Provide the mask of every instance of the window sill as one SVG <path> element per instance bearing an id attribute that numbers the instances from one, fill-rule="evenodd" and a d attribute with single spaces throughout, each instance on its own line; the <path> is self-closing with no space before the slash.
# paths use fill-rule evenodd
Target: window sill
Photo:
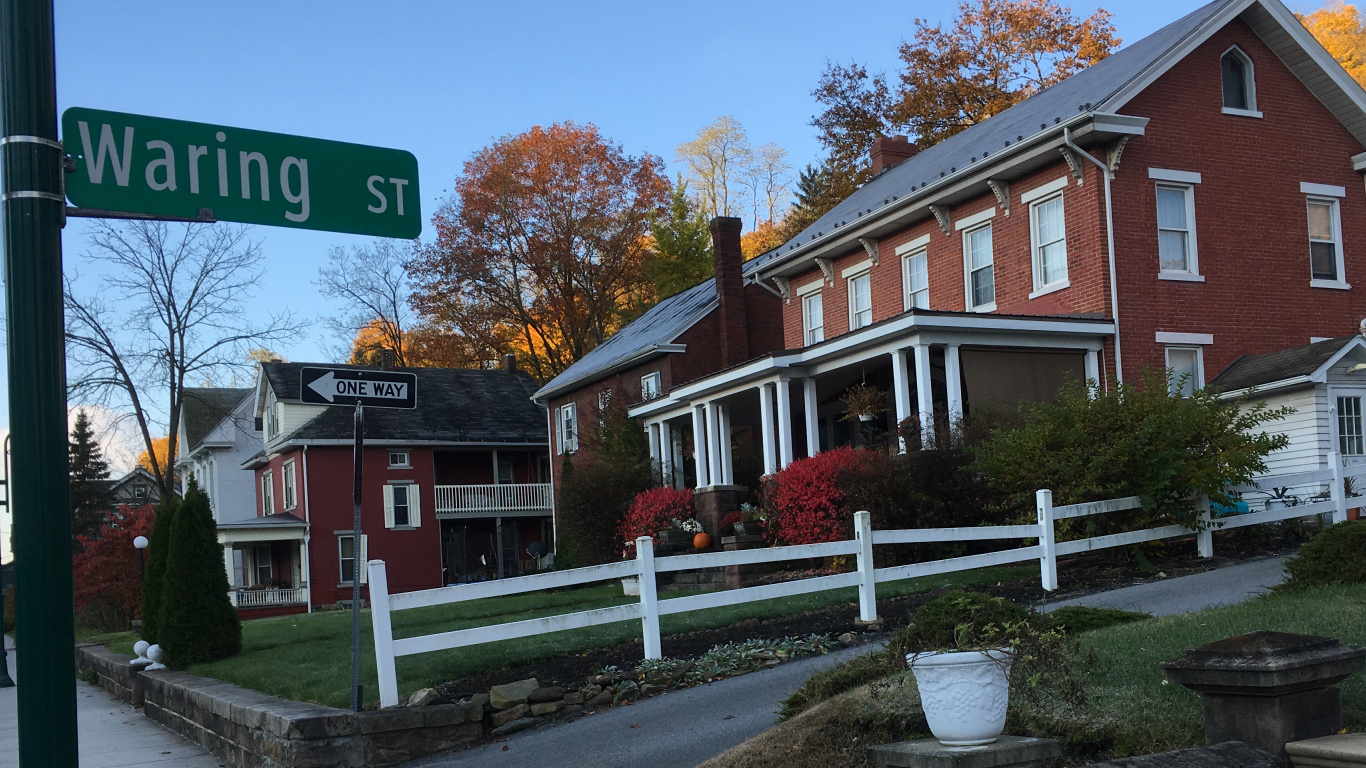
<path id="1" fill-rule="evenodd" d="M 1205 275 L 1186 272 L 1166 271 L 1159 271 L 1158 279 L 1163 280 L 1193 282 L 1205 282 Z"/>
<path id="2" fill-rule="evenodd" d="M 396 531 L 412 531 L 419 530 L 419 528 L 414 526 L 408 525 L 396 525 L 389 528 L 387 530 Z"/>
<path id="3" fill-rule="evenodd" d="M 1070 287 L 1070 281 L 1065 279 L 1041 287 L 1028 294 L 1027 298 L 1031 300 L 1038 297 L 1065 289 Z"/>
<path id="4" fill-rule="evenodd" d="M 393 470 L 410 470 L 413 468 L 411 464 L 406 464 L 404 465 L 389 465 L 386 469 Z"/>
<path id="5" fill-rule="evenodd" d="M 1222 113 L 1226 115 L 1238 116 L 1256 118 L 1262 118 L 1263 114 L 1261 111 L 1240 109 L 1224 107 L 1222 109 Z"/>
<path id="6" fill-rule="evenodd" d="M 1340 290 L 1350 290 L 1351 285 L 1341 281 L 1312 279 L 1310 283 L 1311 288 L 1320 288 Z"/>
<path id="7" fill-rule="evenodd" d="M 995 302 L 993 302 L 971 308 L 969 311 L 980 313 L 988 313 L 996 311 L 997 306 Z"/>

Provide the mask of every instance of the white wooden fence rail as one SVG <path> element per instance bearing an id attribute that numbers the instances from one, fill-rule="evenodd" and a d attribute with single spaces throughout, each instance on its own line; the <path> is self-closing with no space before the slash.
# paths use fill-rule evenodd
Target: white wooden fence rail
<path id="1" fill-rule="evenodd" d="M 962 571 L 1038 559 L 1043 588 L 1057 589 L 1057 557 L 1193 533 L 1179 524 L 1060 542 L 1055 541 L 1056 521 L 1140 508 L 1141 498 L 1131 497 L 1054 507 L 1050 489 L 1037 492 L 1037 523 L 1022 525 L 873 531 L 868 511 L 854 513 L 854 539 L 837 542 L 655 558 L 651 537 L 636 539 L 636 559 L 604 565 L 389 595 L 384 561 L 368 562 L 374 640 L 382 707 L 398 704 L 396 657 L 630 620 L 641 620 L 645 658 L 661 658 L 659 617 L 815 592 L 858 587 L 860 620 L 876 621 L 876 583 Z M 391 612 L 632 577 L 639 579 L 640 599 L 624 605 L 394 640 Z M 1202 530 L 1195 531 L 1198 553 L 1206 558 L 1213 555 L 1212 527 L 1231 528 L 1331 512 L 1334 523 L 1345 520 L 1348 502 L 1343 485 L 1344 478 L 1366 478 L 1366 466 L 1343 467 L 1340 455 L 1333 453 L 1328 470 L 1262 477 L 1233 491 L 1247 493 L 1322 483 L 1328 499 L 1211 520 L 1208 501 L 1200 500 Z M 855 556 L 857 568 L 851 572 L 659 601 L 654 576 L 658 573 L 836 556 Z M 875 569 L 872 548 L 878 545 L 1034 538 L 1037 543 L 1006 550 Z"/>

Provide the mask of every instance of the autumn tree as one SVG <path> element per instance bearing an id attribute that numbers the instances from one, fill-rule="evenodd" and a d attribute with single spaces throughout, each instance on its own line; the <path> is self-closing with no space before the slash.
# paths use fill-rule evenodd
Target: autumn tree
<path id="1" fill-rule="evenodd" d="M 73 572 L 75 608 L 82 624 L 110 632 L 127 630 L 130 621 L 140 615 L 142 592 L 143 564 L 140 558 L 142 553 L 132 543 L 137 536 L 151 536 L 154 517 L 152 506 L 124 507 L 118 517 L 105 513 L 97 537 L 79 537 L 80 551 L 73 557 Z"/>
<path id="2" fill-rule="evenodd" d="M 247 350 L 295 338 L 301 329 L 288 312 L 272 315 L 247 311 L 247 305 L 262 276 L 262 253 L 245 228 L 222 224 L 187 224 L 176 228 L 164 222 L 93 220 L 86 263 L 101 272 L 98 284 L 82 292 L 79 279 L 69 274 L 64 285 L 69 400 L 101 401 L 128 412 L 135 421 L 162 498 L 169 497 L 175 484 L 170 461 L 176 456 L 182 398 L 185 387 L 243 370 Z M 167 450 L 159 456 L 153 444 L 157 434 L 169 435 Z"/>
<path id="3" fill-rule="evenodd" d="M 329 252 L 328 263 L 319 270 L 318 287 L 323 296 L 339 301 L 343 307 L 341 314 L 324 319 L 325 323 L 335 334 L 352 343 L 352 358 L 376 352 L 380 347 L 394 351 L 397 366 L 409 366 L 408 341 L 415 320 L 410 307 L 411 286 L 406 264 L 410 254 L 392 240 L 378 239 L 368 246 L 347 248 L 336 246 Z M 359 346 L 363 334 L 365 347 Z"/>
<path id="4" fill-rule="evenodd" d="M 174 462 L 170 452 L 170 436 L 163 436 L 152 439 L 151 451 L 144 449 L 138 456 L 137 465 L 155 476 L 158 467 L 172 466 Z"/>
<path id="5" fill-rule="evenodd" d="M 624 311 L 639 304 L 640 294 L 650 289 L 643 266 L 649 246 L 649 222 L 667 209 L 670 186 L 660 160 L 652 155 L 630 156 L 593 126 L 565 122 L 504 137 L 475 153 L 455 182 L 454 195 L 434 216 L 435 241 L 422 247 L 408 267 L 415 282 L 413 309 L 453 333 L 471 334 L 474 342 L 498 339 L 501 332 L 510 331 L 519 342 L 518 355 L 537 380 L 548 380 L 592 350 L 620 326 Z"/>
<path id="6" fill-rule="evenodd" d="M 811 121 L 829 155 L 826 166 L 832 177 L 828 181 L 841 199 L 871 176 L 864 156 L 875 138 L 906 132 L 923 149 L 997 114 L 1028 97 L 1107 57 L 1121 43 L 1110 20 L 1112 14 L 1100 8 L 1084 20 L 1052 0 L 962 0 L 951 28 L 917 18 L 913 38 L 901 44 L 899 54 L 904 66 L 895 84 L 858 63 L 829 63 L 813 93 L 823 110 Z"/>
<path id="7" fill-rule="evenodd" d="M 69 441 L 69 478 L 73 537 L 87 540 L 97 538 L 106 521 L 105 517 L 110 505 L 109 466 L 95 437 L 86 412 L 78 410 Z"/>
<path id="8" fill-rule="evenodd" d="M 1334 0 L 1327 5 L 1307 15 L 1299 17 L 1303 24 L 1345 70 L 1360 84 L 1366 85 L 1366 29 L 1355 5 L 1348 5 L 1338 0 Z"/>
<path id="9" fill-rule="evenodd" d="M 786 151 L 771 142 L 757 147 L 752 145 L 742 124 L 732 116 L 724 116 L 698 130 L 694 139 L 679 145 L 675 151 L 675 160 L 683 166 L 683 177 L 691 189 L 694 202 L 704 220 L 717 216 L 740 216 L 750 213 L 752 229 L 759 221 L 773 221 L 785 207 L 791 168 L 786 159 Z"/>

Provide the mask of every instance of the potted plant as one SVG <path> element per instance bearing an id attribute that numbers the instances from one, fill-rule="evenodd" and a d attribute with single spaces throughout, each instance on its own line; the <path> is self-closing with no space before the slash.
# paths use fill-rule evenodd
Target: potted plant
<path id="1" fill-rule="evenodd" d="M 858 420 L 862 422 L 872 421 L 879 415 L 885 412 L 886 393 L 878 387 L 865 384 L 857 384 L 846 389 L 842 401 L 846 408 L 846 412 L 841 418 L 845 420 Z"/>
<path id="2" fill-rule="evenodd" d="M 742 536 L 746 535 L 746 525 L 743 512 L 737 510 L 726 515 L 721 522 L 721 529 L 723 533 L 728 530 L 733 531 L 735 536 Z"/>

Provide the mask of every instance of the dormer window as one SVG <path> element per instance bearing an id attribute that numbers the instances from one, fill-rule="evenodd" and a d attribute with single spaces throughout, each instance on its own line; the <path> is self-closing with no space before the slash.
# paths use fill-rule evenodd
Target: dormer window
<path id="1" fill-rule="evenodd" d="M 1261 113 L 1257 111 L 1253 65 L 1249 57 L 1239 48 L 1235 46 L 1224 53 L 1221 58 L 1222 101 L 1223 113 L 1243 116 L 1262 117 Z"/>

